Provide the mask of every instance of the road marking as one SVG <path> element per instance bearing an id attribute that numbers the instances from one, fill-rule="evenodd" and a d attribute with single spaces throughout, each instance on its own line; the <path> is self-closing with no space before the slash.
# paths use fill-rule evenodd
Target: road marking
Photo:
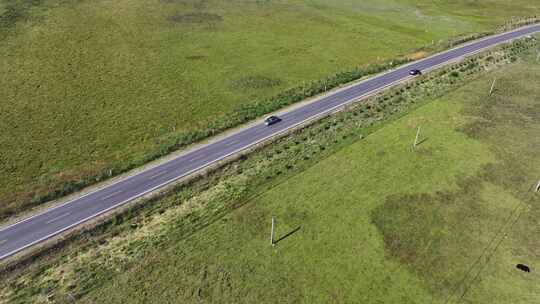
<path id="1" fill-rule="evenodd" d="M 233 140 L 233 141 L 226 143 L 225 142 L 225 146 L 229 146 L 233 145 L 240 142 L 238 141 L 240 140 Z"/>
<path id="2" fill-rule="evenodd" d="M 102 197 L 102 199 L 106 199 L 116 195 L 122 192 L 122 190 L 118 190 L 120 191 L 117 191 L 104 197 Z"/>
<path id="3" fill-rule="evenodd" d="M 200 155 L 195 155 L 192 157 L 187 158 L 186 161 L 193 161 L 198 160 L 204 157 L 206 155 L 202 154 L 198 154 Z"/>
<path id="4" fill-rule="evenodd" d="M 150 177 L 148 178 L 153 179 L 166 173 L 167 173 L 167 171 L 163 171 L 161 172 L 160 172 L 150 176 Z"/>
<path id="5" fill-rule="evenodd" d="M 254 132 L 254 135 L 259 136 L 257 135 L 261 135 L 267 132 L 268 129 L 259 129 L 261 130 L 256 130 L 256 132 Z M 292 119 L 296 118 L 293 115 Z M 291 119 L 290 117 L 289 119 Z"/>
<path id="6" fill-rule="evenodd" d="M 70 213 L 71 212 L 67 212 L 50 220 L 44 223 L 48 224 L 52 223 L 60 219 L 69 215 Z"/>

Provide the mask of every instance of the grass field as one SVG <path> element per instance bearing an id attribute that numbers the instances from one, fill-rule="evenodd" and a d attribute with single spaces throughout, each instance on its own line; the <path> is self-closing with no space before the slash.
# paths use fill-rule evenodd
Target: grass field
<path id="1" fill-rule="evenodd" d="M 348 146 L 299 174 L 278 185 L 189 237 L 180 229 L 166 236 L 166 246 L 156 249 L 148 248 L 128 269 L 118 269 L 114 280 L 104 279 L 82 299 L 83 303 L 154 303 L 161 302 L 196 303 L 204 302 L 227 303 L 535 303 L 540 300 L 540 278 L 536 270 L 540 262 L 538 251 L 539 207 L 540 197 L 530 190 L 539 179 L 540 120 L 539 101 L 540 64 L 535 60 L 536 54 L 522 62 L 491 73 L 402 117 L 362 140 Z M 285 237 L 272 248 L 268 240 L 271 216 L 277 217 L 277 238 Z M 410 148 L 418 125 L 422 127 L 421 143 L 414 151 Z M 532 273 L 523 273 L 515 269 L 517 262 L 532 266 Z M 488 96 L 492 78 L 498 78 L 494 95 Z"/>
<path id="2" fill-rule="evenodd" d="M 4 217 L 20 209 L 33 198 L 46 194 L 66 181 L 73 181 L 144 157 L 158 148 L 163 139 L 203 127 L 224 113 L 229 113 L 239 106 L 269 97 L 287 88 L 357 66 L 409 53 L 416 48 L 460 34 L 482 31 L 491 28 L 512 16 L 529 15 L 540 12 L 540 8 L 529 0 L 476 2 L 464 1 L 411 1 L 407 0 L 331 1 L 230 1 L 123 0 L 118 1 L 0 0 L 0 177 L 0 215 Z"/>
<path id="3" fill-rule="evenodd" d="M 535 259 L 527 256 L 534 243 L 535 212 L 514 208 L 537 202 L 529 191 L 537 172 L 526 173 L 528 166 L 535 168 L 537 96 L 538 62 L 533 61 L 540 42 L 522 40 L 495 49 L 389 90 L 273 143 L 197 181 L 178 188 L 165 197 L 153 199 L 97 228 L 89 231 L 39 258 L 34 257 L 31 264 L 0 271 L 0 302 L 14 303 L 71 302 L 73 298 L 102 301 L 111 294 L 120 303 L 125 292 L 143 302 L 161 302 L 170 296 L 180 302 L 240 302 L 256 298 L 271 302 L 269 294 L 258 290 L 281 278 L 262 273 L 275 266 L 266 264 L 266 258 L 284 263 L 277 274 L 293 283 L 288 289 L 270 291 L 275 301 L 294 301 L 288 296 L 325 302 L 328 297 L 341 299 L 325 290 L 312 292 L 304 282 L 313 274 L 321 280 L 319 287 L 332 286 L 333 282 L 324 282 L 325 275 L 354 286 L 339 292 L 348 297 L 357 297 L 354 284 L 368 276 L 388 275 L 387 268 L 402 275 L 393 284 L 408 291 L 409 286 L 398 280 L 415 280 L 426 286 L 425 295 L 411 289 L 408 295 L 419 301 L 434 298 L 436 302 L 452 301 L 476 291 L 477 274 L 492 270 L 487 262 L 496 258 L 492 253 L 506 244 L 505 234 L 527 249 L 511 243 L 512 252 L 535 269 Z M 278 238 L 294 233 L 278 243 L 279 259 L 269 254 L 268 233 L 270 212 L 278 217 Z M 418 125 L 423 126 L 421 144 L 414 153 L 409 149 Z M 387 290 L 364 295 L 374 301 L 385 301 Z M 510 139 L 508 151 L 495 146 L 505 134 Z M 528 294 L 517 285 L 506 290 L 510 296 Z M 363 271 L 360 277 L 346 271 L 347 280 L 341 274 L 352 265 Z M 493 77 L 499 78 L 493 97 L 486 96 Z M 526 51 L 530 58 L 518 65 L 514 63 Z M 467 258 L 456 259 L 458 248 L 464 248 Z M 302 238 L 300 243 L 295 241 L 292 254 L 286 247 L 298 237 Z M 313 260 L 327 265 L 320 271 L 313 266 Z M 378 283 L 384 278 L 376 278 L 372 286 L 376 289 L 386 286 Z M 489 205 L 491 198 L 510 203 Z M 445 96 L 433 104 L 418 108 L 434 100 L 434 96 Z M 354 260 L 351 251 L 360 252 L 361 261 Z M 390 295 L 395 300 L 402 295 L 394 289 Z M 490 70 L 488 77 L 472 81 Z M 523 224 L 512 235 L 510 228 Z M 519 124 L 519 131 L 507 133 Z M 450 97 L 440 94 L 456 91 Z M 331 269 L 332 262 L 342 266 Z M 224 287 L 216 283 L 225 280 Z M 297 273 L 288 272 L 291 266 Z"/>

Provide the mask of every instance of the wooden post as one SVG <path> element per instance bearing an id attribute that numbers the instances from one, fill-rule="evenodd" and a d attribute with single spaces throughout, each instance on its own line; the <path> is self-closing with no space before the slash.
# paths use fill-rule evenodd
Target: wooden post
<path id="1" fill-rule="evenodd" d="M 421 128 L 419 125 L 416 135 L 415 140 L 413 146 L 414 149 L 417 146 L 420 132 Z"/>
<path id="2" fill-rule="evenodd" d="M 491 96 L 493 92 L 495 86 L 496 80 L 495 78 L 492 83 L 492 84 L 489 94 Z"/>
<path id="3" fill-rule="evenodd" d="M 272 217 L 271 228 L 271 245 L 274 246 L 275 246 L 274 237 L 275 225 L 275 221 L 274 217 Z"/>

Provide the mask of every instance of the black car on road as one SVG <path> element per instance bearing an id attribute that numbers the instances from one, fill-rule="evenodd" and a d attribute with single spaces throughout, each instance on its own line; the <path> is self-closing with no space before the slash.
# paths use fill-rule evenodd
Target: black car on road
<path id="1" fill-rule="evenodd" d="M 281 119 L 279 117 L 275 116 L 270 116 L 265 119 L 265 124 L 268 126 L 275 124 L 281 121 Z"/>
<path id="2" fill-rule="evenodd" d="M 413 69 L 409 71 L 409 74 L 412 76 L 417 76 L 422 74 L 421 70 L 417 69 Z"/>

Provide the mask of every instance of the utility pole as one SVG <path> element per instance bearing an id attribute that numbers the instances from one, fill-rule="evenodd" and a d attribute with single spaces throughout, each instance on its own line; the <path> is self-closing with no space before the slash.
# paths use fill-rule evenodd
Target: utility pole
<path id="1" fill-rule="evenodd" d="M 273 248 L 275 246 L 274 237 L 275 225 L 275 221 L 274 217 L 272 217 L 271 226 L 271 244 Z"/>
<path id="2" fill-rule="evenodd" d="M 417 131 L 413 146 L 414 149 L 418 144 L 418 141 L 421 128 L 420 126 L 419 126 Z"/>
<path id="3" fill-rule="evenodd" d="M 496 79 L 494 79 L 492 83 L 492 84 L 489 94 L 491 96 L 495 87 Z"/>

